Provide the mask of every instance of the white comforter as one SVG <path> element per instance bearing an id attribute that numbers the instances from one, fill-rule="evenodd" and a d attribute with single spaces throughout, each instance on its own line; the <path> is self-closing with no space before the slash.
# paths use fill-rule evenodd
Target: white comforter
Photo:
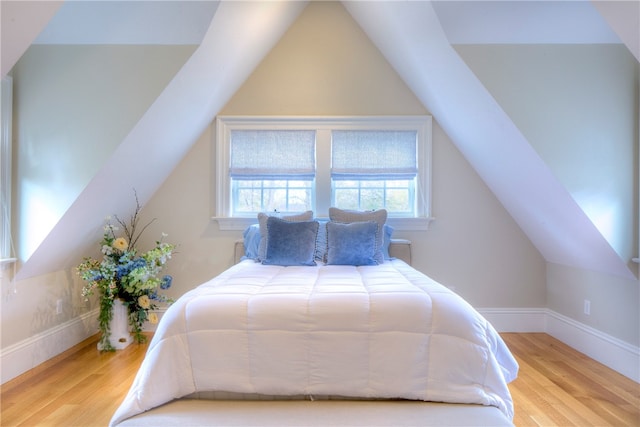
<path id="1" fill-rule="evenodd" d="M 460 297 L 401 261 L 395 260 L 376 266 L 355 267 L 347 266 L 288 267 L 266 266 L 250 261 L 244 261 L 184 295 L 168 309 L 160 323 L 132 387 L 111 421 L 112 426 L 134 415 L 195 392 L 218 391 L 275 395 L 335 395 L 359 398 L 397 398 L 456 403 L 473 403 L 496 406 L 512 420 L 513 406 L 507 384 L 517 376 L 518 365 L 500 337 L 489 323 Z"/>

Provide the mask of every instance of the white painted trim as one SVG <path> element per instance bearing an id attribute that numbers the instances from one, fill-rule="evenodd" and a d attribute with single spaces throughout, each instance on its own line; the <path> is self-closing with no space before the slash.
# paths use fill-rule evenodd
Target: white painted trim
<path id="1" fill-rule="evenodd" d="M 635 346 L 553 311 L 548 309 L 547 322 L 545 332 L 557 339 L 636 382 L 640 383 L 640 347 Z"/>
<path id="2" fill-rule="evenodd" d="M 1 79 L 0 86 L 0 162 L 2 162 L 0 169 L 0 219 L 0 252 L 0 258 L 4 258 L 4 261 L 10 260 L 14 254 L 12 242 L 11 229 L 12 195 L 11 196 L 12 180 L 12 127 L 13 80 L 11 76 L 6 76 Z"/>
<path id="3" fill-rule="evenodd" d="M 394 230 L 411 231 L 424 231 L 428 230 L 430 223 L 436 219 L 432 217 L 408 218 L 393 217 L 387 219 L 387 223 L 392 226 Z M 233 231 L 244 230 L 249 226 L 257 223 L 257 217 L 214 217 L 211 217 L 211 219 L 218 222 L 219 229 L 223 231 Z M 318 218 L 327 220 L 329 218 Z"/>
<path id="4" fill-rule="evenodd" d="M 2 384 L 36 367 L 42 363 L 54 357 L 86 339 L 98 332 L 98 307 L 77 317 L 8 347 L 0 351 L 0 383 Z M 143 326 L 143 331 L 154 332 L 157 325 L 146 322 Z M 166 308 L 161 308 L 154 310 L 160 320 L 166 311 Z"/>
<path id="5" fill-rule="evenodd" d="M 477 310 L 500 332 L 530 333 L 535 332 L 546 333 L 610 368 L 635 381 L 640 383 L 640 348 L 618 339 L 546 308 L 478 308 Z M 97 321 L 98 311 L 95 309 L 78 317 L 0 351 L 1 381 L 3 383 L 33 368 L 68 349 L 97 332 Z M 147 331 L 154 331 L 156 326 L 146 323 L 143 329 Z M 160 308 L 155 311 L 161 319 L 167 308 Z"/>
<path id="6" fill-rule="evenodd" d="M 99 310 L 95 309 L 77 317 L 8 347 L 0 351 L 0 380 L 2 384 L 20 375 L 76 345 L 97 332 L 98 328 L 97 319 Z"/>
<path id="7" fill-rule="evenodd" d="M 216 183 L 214 214 L 213 216 L 224 230 L 237 229 L 237 223 L 225 220 L 231 215 L 231 186 L 229 174 L 230 150 L 230 139 L 232 130 L 247 129 L 269 130 L 274 129 L 301 130 L 317 130 L 316 152 L 330 152 L 330 136 L 320 139 L 320 132 L 340 129 L 367 130 L 374 128 L 378 130 L 409 130 L 416 131 L 418 136 L 418 175 L 416 193 L 416 217 L 410 219 L 419 220 L 417 224 L 408 225 L 400 223 L 407 230 L 427 230 L 431 210 L 432 144 L 432 115 L 409 115 L 407 116 L 217 116 L 215 124 L 215 141 L 213 141 L 216 167 L 215 179 Z M 316 158 L 317 163 L 315 204 L 313 209 L 323 215 L 328 212 L 328 204 L 331 198 L 327 188 L 318 182 L 329 178 L 328 156 L 323 162 L 324 156 Z M 325 179 L 320 179 L 321 174 L 326 174 Z"/>
<path id="8" fill-rule="evenodd" d="M 220 217 L 212 216 L 211 219 L 218 222 L 219 228 L 222 231 L 231 231 L 242 230 L 246 229 L 250 225 L 257 223 L 257 216 L 249 218 L 239 217 Z"/>
<path id="9" fill-rule="evenodd" d="M 629 378 L 640 383 L 640 348 L 549 309 L 543 308 L 478 308 L 477 310 L 490 322 L 498 332 L 514 332 L 518 333 L 539 332 L 546 333 L 593 359 Z"/>

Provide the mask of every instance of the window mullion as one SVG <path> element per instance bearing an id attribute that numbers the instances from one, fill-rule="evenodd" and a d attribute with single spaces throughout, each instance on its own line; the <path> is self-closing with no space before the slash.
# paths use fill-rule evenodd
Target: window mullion
<path id="1" fill-rule="evenodd" d="M 318 129 L 316 133 L 316 195 L 315 204 L 316 216 L 321 217 L 327 217 L 331 203 L 331 197 L 332 193 L 331 184 L 331 129 Z"/>
<path id="2" fill-rule="evenodd" d="M 386 208 L 387 194 L 387 190 L 388 186 L 387 185 L 387 181 L 383 181 L 382 190 L 382 199 L 384 202 Z"/>
<path id="3" fill-rule="evenodd" d="M 290 198 L 289 200 L 290 194 L 290 183 L 291 182 L 287 181 L 285 183 L 285 195 L 286 193 L 285 199 L 286 207 L 287 211 L 289 211 L 290 205 Z"/>

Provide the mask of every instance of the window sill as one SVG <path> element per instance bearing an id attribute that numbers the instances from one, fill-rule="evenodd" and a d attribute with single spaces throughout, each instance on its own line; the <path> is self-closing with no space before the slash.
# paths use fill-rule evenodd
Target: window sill
<path id="1" fill-rule="evenodd" d="M 221 231 L 238 230 L 244 230 L 249 226 L 258 222 L 257 218 L 231 217 L 212 217 L 211 219 L 218 222 L 219 228 Z"/>
<path id="2" fill-rule="evenodd" d="M 388 218 L 387 223 L 397 231 L 424 231 L 428 230 L 430 223 L 436 219 L 432 217 L 423 217 L 421 218 Z M 229 231 L 238 230 L 242 231 L 251 225 L 257 223 L 257 218 L 229 217 L 212 217 L 212 220 L 218 221 L 220 231 Z"/>
<path id="3" fill-rule="evenodd" d="M 0 258 L 0 265 L 2 265 L 14 263 L 17 261 L 17 258 Z"/>

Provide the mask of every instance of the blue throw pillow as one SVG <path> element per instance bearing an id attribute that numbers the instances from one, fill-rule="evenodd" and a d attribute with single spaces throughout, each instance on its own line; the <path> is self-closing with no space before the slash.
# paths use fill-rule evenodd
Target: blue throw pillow
<path id="1" fill-rule="evenodd" d="M 327 265 L 352 265 L 356 266 L 369 265 L 377 265 L 376 255 L 377 247 L 376 243 L 377 237 L 378 223 L 371 221 L 344 223 L 340 223 L 331 221 L 327 223 Z"/>
<path id="2" fill-rule="evenodd" d="M 267 228 L 267 221 L 271 216 L 292 222 L 303 221 L 309 221 L 313 219 L 313 211 L 307 211 L 299 214 L 280 216 L 280 214 L 266 213 L 258 213 L 258 221 L 261 237 L 259 242 L 258 255 L 258 260 L 260 261 L 264 259 L 266 255 L 266 249 L 268 241 Z"/>
<path id="3" fill-rule="evenodd" d="M 389 255 L 389 249 L 391 241 L 392 234 L 394 230 L 392 227 L 387 224 L 385 224 L 383 228 L 384 237 L 383 242 L 383 246 L 382 250 L 383 254 L 385 260 L 389 260 L 393 258 Z"/>
<path id="4" fill-rule="evenodd" d="M 375 259 L 380 264 L 384 263 L 384 256 L 383 252 L 384 236 L 383 228 L 387 218 L 387 212 L 385 209 L 381 209 L 373 211 L 363 211 L 345 210 L 334 207 L 329 207 L 329 217 L 331 221 L 343 223 L 348 223 L 368 221 L 373 221 L 377 223 L 378 227 L 377 234 Z"/>
<path id="5" fill-rule="evenodd" d="M 316 245 L 316 252 L 315 259 L 324 262 L 326 261 L 327 240 L 326 231 L 326 223 L 329 222 L 325 219 L 316 219 L 319 223 L 319 227 Z M 391 260 L 392 258 L 389 253 L 389 249 L 394 228 L 387 224 L 385 224 L 383 228 L 384 237 L 382 251 L 384 260 Z M 245 248 L 247 244 L 247 239 L 245 239 Z M 247 248 L 247 253 L 250 251 Z"/>
<path id="6" fill-rule="evenodd" d="M 266 223 L 267 227 L 267 241 L 265 258 L 262 260 L 262 264 L 271 265 L 292 266 L 296 265 L 313 266 L 317 264 L 314 260 L 319 223 L 316 221 L 307 221 L 291 222 L 275 217 L 269 217 Z"/>
<path id="7" fill-rule="evenodd" d="M 259 224 L 252 224 L 245 229 L 243 233 L 245 253 L 243 259 L 248 259 L 259 260 L 259 246 L 261 239 Z M 326 219 L 316 219 L 319 223 L 316 245 L 315 259 L 324 262 L 326 258 L 327 241 L 326 236 Z M 392 259 L 389 253 L 389 247 L 394 229 L 386 223 L 383 228 L 384 238 L 382 251 L 385 260 Z"/>
<path id="8" fill-rule="evenodd" d="M 245 251 L 245 256 L 241 259 L 249 259 L 258 260 L 259 244 L 261 239 L 260 232 L 258 224 L 252 224 L 245 229 L 243 233 L 243 239 Z"/>

